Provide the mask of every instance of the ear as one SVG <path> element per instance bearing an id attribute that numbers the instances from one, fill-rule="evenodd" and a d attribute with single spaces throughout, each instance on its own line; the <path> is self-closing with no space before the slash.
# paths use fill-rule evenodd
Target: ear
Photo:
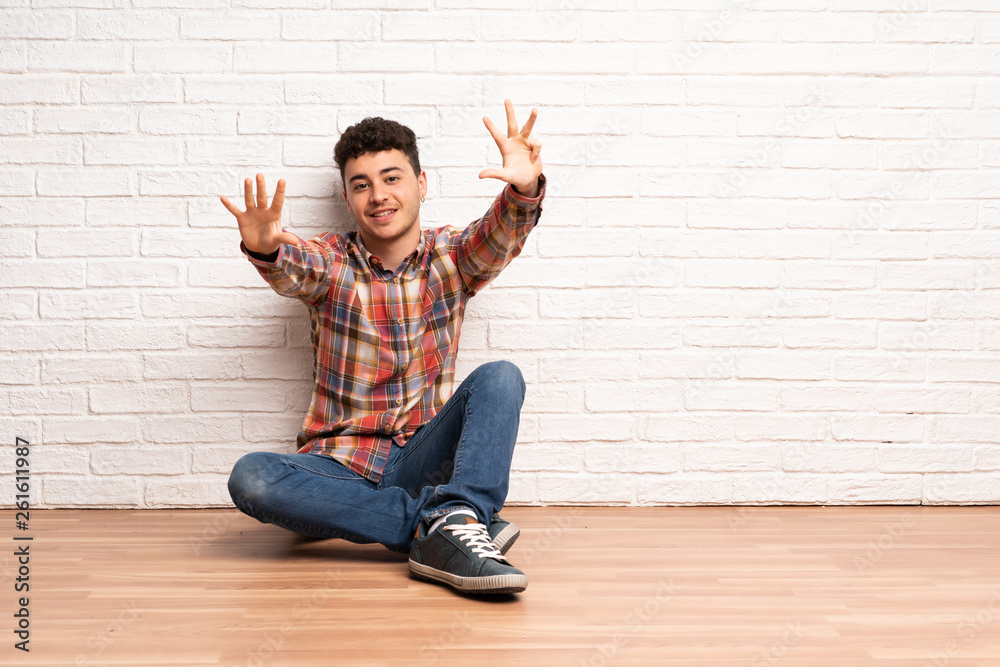
<path id="1" fill-rule="evenodd" d="M 422 170 L 418 178 L 419 190 L 421 198 L 425 197 L 427 193 L 427 178 L 426 171 Z"/>

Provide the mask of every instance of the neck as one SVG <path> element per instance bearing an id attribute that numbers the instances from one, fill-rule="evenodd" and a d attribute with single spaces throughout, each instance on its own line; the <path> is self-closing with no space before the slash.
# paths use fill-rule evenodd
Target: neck
<path id="1" fill-rule="evenodd" d="M 384 241 L 367 237 L 362 231 L 358 233 L 366 249 L 372 254 L 379 258 L 385 269 L 395 272 L 410 253 L 418 246 L 421 235 L 420 225 L 414 225 L 413 232 L 408 231 L 406 235 L 390 241 Z"/>

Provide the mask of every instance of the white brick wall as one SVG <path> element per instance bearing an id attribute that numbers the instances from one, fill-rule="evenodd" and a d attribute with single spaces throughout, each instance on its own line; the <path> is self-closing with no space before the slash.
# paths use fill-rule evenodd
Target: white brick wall
<path id="1" fill-rule="evenodd" d="M 500 157 L 480 119 L 502 120 L 502 100 L 511 97 L 522 120 L 535 105 L 549 189 L 541 222 L 520 258 L 469 307 L 458 379 L 484 361 L 506 358 L 520 365 L 529 384 L 509 499 L 521 503 L 695 504 L 766 503 L 1000 503 L 1000 14 L 996 0 L 343 0 L 291 3 L 138 1 L 108 10 L 90 2 L 12 0 L 0 7 L 0 435 L 31 439 L 35 506 L 227 506 L 226 475 L 240 454 L 254 450 L 291 451 L 311 390 L 306 309 L 272 293 L 238 252 L 239 234 L 218 196 L 241 200 L 241 180 L 258 171 L 289 183 L 284 224 L 302 236 L 349 227 L 331 151 L 341 131 L 366 115 L 393 116 L 417 131 L 430 184 L 423 222 L 462 225 L 481 214 L 500 186 L 475 176 Z"/>

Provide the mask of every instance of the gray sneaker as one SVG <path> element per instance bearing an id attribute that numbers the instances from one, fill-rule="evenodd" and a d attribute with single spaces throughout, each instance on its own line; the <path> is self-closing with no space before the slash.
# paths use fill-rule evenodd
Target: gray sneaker
<path id="1" fill-rule="evenodd" d="M 411 546 L 409 561 L 409 571 L 414 578 L 445 584 L 461 592 L 482 594 L 517 593 L 524 591 L 527 585 L 527 577 L 523 572 L 512 566 L 503 554 L 495 547 L 485 526 L 472 515 L 461 512 L 452 512 L 438 529 L 428 535 L 426 526 L 421 522 Z"/>
<path id="2" fill-rule="evenodd" d="M 490 525 L 488 529 L 489 534 L 494 545 L 504 556 L 510 549 L 519 536 L 520 532 L 519 528 L 516 524 L 502 519 L 498 513 L 493 513 Z"/>

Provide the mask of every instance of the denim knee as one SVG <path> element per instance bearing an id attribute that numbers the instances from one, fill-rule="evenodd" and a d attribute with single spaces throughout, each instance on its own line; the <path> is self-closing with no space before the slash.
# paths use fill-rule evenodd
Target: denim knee
<path id="1" fill-rule="evenodd" d="M 487 382 L 504 396 L 511 396 L 523 402 L 525 394 L 525 383 L 519 367 L 507 360 L 500 360 L 480 365 L 474 372 L 483 376 L 476 381 Z"/>
<path id="2" fill-rule="evenodd" d="M 267 452 L 252 452 L 243 455 L 234 465 L 228 481 L 228 490 L 235 505 L 240 508 L 249 505 L 257 504 L 268 490 L 269 484 L 262 473 L 266 469 L 265 460 L 274 454 Z"/>

